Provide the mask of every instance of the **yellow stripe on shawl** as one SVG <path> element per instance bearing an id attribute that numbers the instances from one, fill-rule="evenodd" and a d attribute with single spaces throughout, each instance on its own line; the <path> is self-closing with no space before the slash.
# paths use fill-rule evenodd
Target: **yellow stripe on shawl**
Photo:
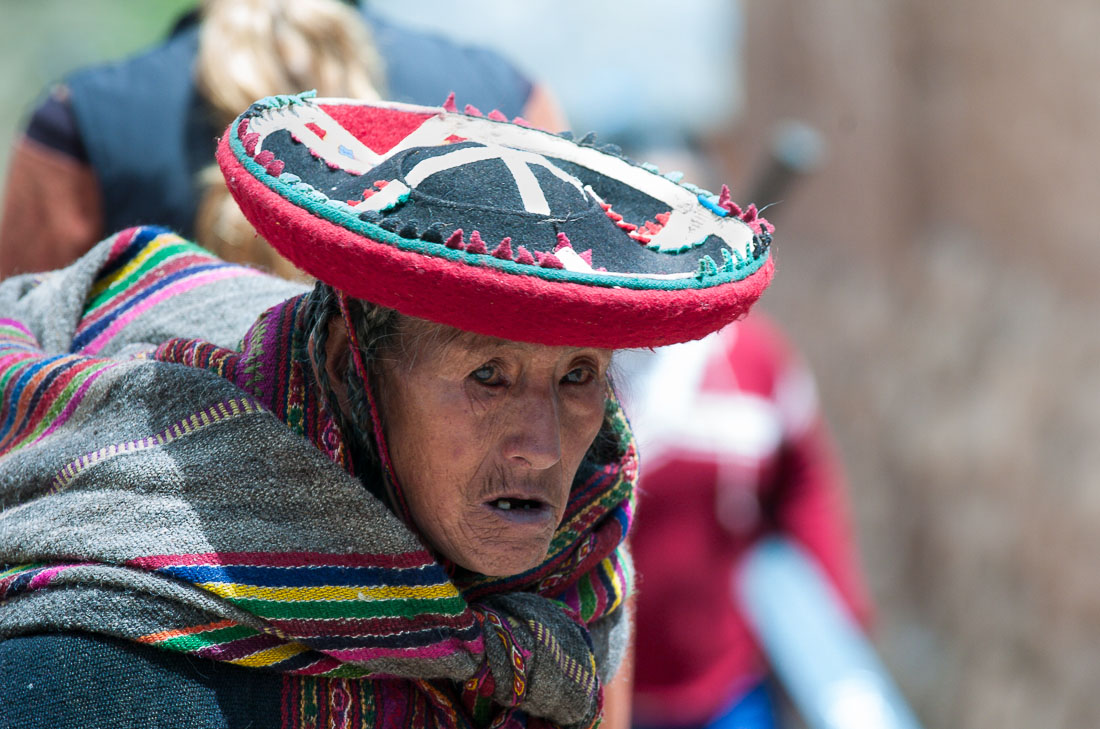
<path id="1" fill-rule="evenodd" d="M 177 234 L 165 232 L 158 235 L 137 255 L 127 265 L 96 283 L 89 292 L 87 300 L 92 300 L 116 282 L 125 279 L 141 267 L 148 259 L 161 251 L 168 244 L 185 242 Z"/>
<path id="2" fill-rule="evenodd" d="M 623 601 L 624 591 L 625 586 L 620 579 L 614 567 L 614 563 L 611 558 L 607 558 L 600 563 L 599 567 L 608 578 L 608 583 L 612 586 L 614 593 L 614 598 L 606 608 L 605 614 L 609 614 L 620 607 Z"/>
<path id="3" fill-rule="evenodd" d="M 263 650 L 241 658 L 229 660 L 229 662 L 239 665 L 250 667 L 265 667 L 278 663 L 308 650 L 305 646 L 295 643 L 289 643 Z"/>
<path id="4" fill-rule="evenodd" d="M 424 586 L 349 587 L 341 586 L 298 587 L 270 587 L 232 583 L 208 582 L 196 584 L 202 588 L 228 599 L 253 599 L 284 602 L 313 601 L 390 600 L 403 599 L 427 599 L 450 598 L 458 596 L 458 591 L 452 583 Z"/>

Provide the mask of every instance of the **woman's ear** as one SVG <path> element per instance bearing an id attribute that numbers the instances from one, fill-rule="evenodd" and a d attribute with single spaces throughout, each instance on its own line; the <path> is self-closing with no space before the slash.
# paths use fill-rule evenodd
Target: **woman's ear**
<path id="1" fill-rule="evenodd" d="M 346 380 L 346 374 L 350 355 L 348 334 L 343 318 L 339 316 L 331 316 L 327 325 L 327 335 L 325 339 L 323 364 L 328 383 L 344 416 L 350 417 Z M 321 382 L 320 374 L 317 370 L 319 363 L 314 349 L 315 343 L 310 340 L 308 352 L 316 381 Z"/>

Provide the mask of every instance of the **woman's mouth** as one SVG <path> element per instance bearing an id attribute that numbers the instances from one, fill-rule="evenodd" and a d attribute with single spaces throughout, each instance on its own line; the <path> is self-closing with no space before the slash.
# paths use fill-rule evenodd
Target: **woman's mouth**
<path id="1" fill-rule="evenodd" d="M 493 507 L 503 510 L 525 510 L 538 509 L 546 506 L 541 502 L 536 500 L 516 498 L 501 498 L 490 502 Z"/>
<path id="2" fill-rule="evenodd" d="M 540 523 L 554 514 L 548 503 L 540 500 L 517 497 L 501 497 L 489 501 L 487 504 L 494 514 L 513 523 L 521 524 Z"/>

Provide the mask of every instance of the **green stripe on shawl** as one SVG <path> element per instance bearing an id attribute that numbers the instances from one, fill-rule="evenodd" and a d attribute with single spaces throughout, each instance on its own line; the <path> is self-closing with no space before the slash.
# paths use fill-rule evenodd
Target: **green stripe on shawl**
<path id="1" fill-rule="evenodd" d="M 155 643 L 159 648 L 185 652 L 189 652 L 241 639 L 255 636 L 259 634 L 257 630 L 241 625 L 228 627 L 169 638 Z"/>
<path id="2" fill-rule="evenodd" d="M 448 615 L 461 615 L 468 606 L 461 597 L 457 597 L 428 600 L 424 599 L 410 600 L 306 602 L 282 602 L 252 599 L 228 599 L 229 602 L 257 616 L 272 619 L 324 619 L 347 618 L 402 617 L 415 617 L 427 614 Z"/>
<path id="3" fill-rule="evenodd" d="M 145 275 L 169 259 L 181 255 L 202 255 L 216 261 L 209 252 L 197 245 L 170 234 L 158 236 L 150 243 L 148 248 L 129 265 L 121 268 L 109 276 L 102 278 L 90 292 L 92 299 L 86 306 L 86 311 L 91 312 L 120 293 L 127 291 Z M 138 263 L 137 267 L 131 268 L 134 262 Z"/>
<path id="4" fill-rule="evenodd" d="M 596 607 L 596 598 L 590 580 L 581 578 L 578 582 L 581 604 L 581 616 L 591 616 L 595 613 Z"/>
<path id="5" fill-rule="evenodd" d="M 13 452 L 32 442 L 49 427 L 55 423 L 57 418 L 67 405 L 73 396 L 88 379 L 102 370 L 112 367 L 116 364 L 109 361 L 95 361 L 87 360 L 88 364 L 75 374 L 63 390 L 53 401 L 45 414 L 40 420 L 33 431 L 24 435 L 17 441 L 4 450 L 8 453 Z M 0 378 L 0 391 L 4 391 L 10 379 L 14 376 L 18 376 L 20 368 L 17 364 L 5 372 Z M 83 363 L 73 358 L 71 365 L 75 367 L 80 367 Z M 65 361 L 54 363 L 54 367 L 65 366 Z"/>

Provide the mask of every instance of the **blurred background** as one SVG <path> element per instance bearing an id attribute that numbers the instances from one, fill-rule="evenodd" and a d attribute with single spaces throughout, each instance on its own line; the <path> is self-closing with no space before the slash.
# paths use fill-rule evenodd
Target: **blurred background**
<path id="1" fill-rule="evenodd" d="M 1100 457 L 1100 285 L 1100 243 L 1095 220 L 1100 193 L 1100 4 L 1090 0 L 1040 4 L 1023 0 L 889 0 L 710 2 L 400 2 L 375 2 L 403 19 L 500 48 L 520 66 L 552 88 L 578 132 L 593 127 L 658 158 L 674 157 L 686 143 L 704 154 L 692 176 L 711 190 L 728 180 L 736 200 L 744 200 L 768 164 L 773 136 L 786 119 L 808 123 L 822 135 L 816 169 L 789 187 L 774 210 L 778 275 L 763 304 L 787 329 L 811 362 L 850 476 L 858 536 L 878 614 L 875 639 L 885 661 L 928 728 L 1099 727 L 1100 625 Z M 72 67 L 133 52 L 165 34 L 189 0 L 0 0 L 0 140 L 0 167 L 6 168 L 11 143 L 42 90 Z"/>

